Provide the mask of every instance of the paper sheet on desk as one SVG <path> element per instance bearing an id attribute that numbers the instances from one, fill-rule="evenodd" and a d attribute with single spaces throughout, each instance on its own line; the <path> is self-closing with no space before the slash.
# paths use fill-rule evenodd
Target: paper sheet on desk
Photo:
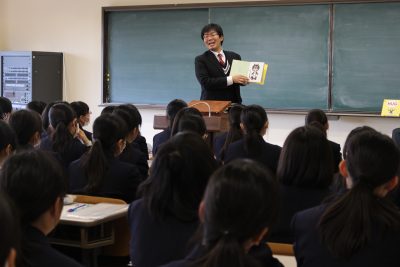
<path id="1" fill-rule="evenodd" d="M 76 219 L 80 221 L 90 221 L 103 219 L 121 212 L 125 212 L 128 208 L 128 205 L 124 204 L 97 203 L 99 204 L 89 204 L 72 212 L 67 211 L 72 208 L 69 206 L 64 207 L 62 212 L 61 219 L 64 220 Z M 83 203 L 78 203 L 81 204 Z"/>

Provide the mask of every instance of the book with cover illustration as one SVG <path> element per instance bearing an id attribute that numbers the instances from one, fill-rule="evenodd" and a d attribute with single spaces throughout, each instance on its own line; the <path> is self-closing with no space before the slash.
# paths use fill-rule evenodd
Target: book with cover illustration
<path id="1" fill-rule="evenodd" d="M 238 74 L 243 75 L 249 78 L 249 82 L 263 85 L 265 81 L 266 73 L 269 65 L 263 62 L 252 62 L 237 60 L 233 60 L 230 74 L 231 76 L 236 75 Z"/>

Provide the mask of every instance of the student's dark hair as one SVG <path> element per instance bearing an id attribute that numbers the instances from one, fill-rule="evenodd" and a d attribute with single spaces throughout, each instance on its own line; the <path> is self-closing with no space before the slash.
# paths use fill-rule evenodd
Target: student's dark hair
<path id="1" fill-rule="evenodd" d="M 204 256 L 194 263 L 193 266 L 210 267 L 216 267 L 225 266 L 234 267 L 255 266 L 251 259 L 246 253 L 244 247 L 245 242 L 261 233 L 266 228 L 270 228 L 277 216 L 277 207 L 278 193 L 276 180 L 272 173 L 258 163 L 254 161 L 246 159 L 240 159 L 223 166 L 213 174 L 207 186 L 204 198 L 203 244 L 205 245 L 206 252 Z"/>
<path id="2" fill-rule="evenodd" d="M 22 149 L 28 146 L 31 139 L 36 132 L 42 133 L 42 123 L 40 115 L 36 112 L 27 110 L 19 110 L 13 113 L 12 113 L 9 120 L 9 124 L 15 132 L 17 137 L 18 144 L 17 148 Z"/>
<path id="3" fill-rule="evenodd" d="M 390 138 L 377 132 L 367 131 L 363 131 L 352 136 L 348 141 L 346 161 L 347 170 L 349 177 L 352 181 L 352 188 L 338 198 L 327 207 L 320 220 L 318 227 L 322 242 L 326 245 L 328 249 L 334 256 L 345 259 L 349 258 L 371 242 L 379 245 L 379 238 L 383 236 L 388 229 L 399 231 L 400 223 L 400 214 L 394 203 L 388 199 L 375 196 L 374 189 L 384 184 L 389 181 L 399 173 L 400 153 L 393 142 Z M 372 241 L 372 235 L 378 238 Z"/>
<path id="4" fill-rule="evenodd" d="M 166 110 L 166 112 L 169 123 L 168 127 L 171 129 L 172 129 L 173 122 L 176 115 L 180 110 L 188 106 L 186 102 L 180 99 L 175 99 L 168 103 Z"/>
<path id="5" fill-rule="evenodd" d="M 228 146 L 232 143 L 242 138 L 243 136 L 243 132 L 240 126 L 241 120 L 241 113 L 244 107 L 243 105 L 237 104 L 239 105 L 235 105 L 229 109 L 228 117 L 229 119 L 229 130 L 226 137 L 225 142 L 220 152 L 220 157 L 221 161 L 223 161 L 225 156 L 225 152 Z"/>
<path id="6" fill-rule="evenodd" d="M 52 147 L 55 152 L 59 152 L 62 156 L 66 151 L 74 137 L 73 136 L 68 129 L 68 125 L 76 119 L 76 115 L 74 111 L 69 104 L 61 103 L 57 103 L 50 108 L 49 113 L 49 122 L 54 130 L 51 135 L 51 138 L 53 142 L 53 147 Z"/>
<path id="7" fill-rule="evenodd" d="M 244 128 L 245 132 L 244 137 L 244 146 L 245 150 L 251 158 L 257 158 L 261 149 L 260 143 L 262 142 L 262 136 L 260 136 L 260 133 L 263 128 L 268 120 L 266 112 L 261 106 L 257 105 L 250 105 L 245 107 L 244 107 L 241 113 L 241 123 L 243 123 Z"/>
<path id="8" fill-rule="evenodd" d="M 68 104 L 68 102 L 62 101 L 55 101 L 47 104 L 42 113 L 42 125 L 44 130 L 48 132 L 49 132 L 48 129 L 50 125 L 49 112 L 52 106 L 54 106 L 56 104 L 61 103 Z"/>
<path id="9" fill-rule="evenodd" d="M 101 110 L 101 115 L 106 114 L 111 114 L 117 106 L 116 106 L 111 105 L 104 107 L 102 111 Z"/>
<path id="10" fill-rule="evenodd" d="M 116 150 L 116 145 L 120 138 L 124 140 L 127 134 L 127 128 L 123 120 L 118 116 L 111 114 L 103 114 L 94 120 L 93 129 L 93 145 L 86 155 L 84 156 L 82 164 L 88 181 L 88 183 L 84 189 L 88 193 L 95 193 L 101 189 L 105 175 L 109 167 L 108 159 L 113 157 Z"/>
<path id="11" fill-rule="evenodd" d="M 324 111 L 320 109 L 313 109 L 309 111 L 305 118 L 305 125 L 309 125 L 311 123 L 315 121 L 320 123 L 320 124 L 324 126 L 327 124 L 328 120 L 326 115 Z"/>
<path id="12" fill-rule="evenodd" d="M 14 206 L 14 204 L 8 196 L 7 193 L 0 190 L 0 216 L 1 220 L 0 227 L 0 235 L 1 239 L 0 246 L 0 266 L 5 266 L 6 261 L 11 249 L 16 249 L 14 250 L 19 251 L 20 233 L 20 228 L 18 215 Z"/>
<path id="13" fill-rule="evenodd" d="M 206 127 L 204 119 L 200 112 L 200 111 L 195 108 L 191 107 L 185 107 L 187 108 L 183 108 L 176 114 L 172 127 L 171 132 L 171 136 L 173 136 L 178 133 L 181 132 L 186 131 L 190 131 L 198 134 L 202 136 L 207 133 L 206 132 Z"/>
<path id="14" fill-rule="evenodd" d="M 4 114 L 5 113 L 11 113 L 12 111 L 12 103 L 8 98 L 0 96 L 0 107 Z"/>
<path id="15" fill-rule="evenodd" d="M 139 186 L 139 194 L 143 197 L 145 205 L 151 215 L 157 219 L 162 219 L 168 216 L 173 216 L 183 221 L 190 221 L 197 220 L 197 210 L 209 178 L 217 167 L 217 163 L 210 149 L 203 139 L 196 134 L 188 132 L 183 132 L 174 136 L 161 147 L 154 159 L 150 169 L 150 176 Z"/>
<path id="16" fill-rule="evenodd" d="M 332 182 L 334 170 L 333 171 L 332 154 L 331 149 L 327 139 L 321 130 L 312 126 L 303 126 L 295 129 L 289 134 L 284 143 L 280 157 L 277 172 L 277 176 L 281 183 L 285 185 L 306 188 L 316 188 L 327 189 Z"/>
<path id="17" fill-rule="evenodd" d="M 0 151 L 4 150 L 8 145 L 11 145 L 12 149 L 15 149 L 16 147 L 16 135 L 14 131 L 10 126 L 9 124 L 1 120 L 0 121 Z"/>
<path id="18" fill-rule="evenodd" d="M 136 121 L 137 121 L 140 127 L 142 124 L 142 117 L 137 107 L 132 104 L 125 104 L 118 106 L 118 107 L 127 111 L 133 116 L 134 116 Z"/>
<path id="19" fill-rule="evenodd" d="M 46 103 L 42 101 L 38 101 L 34 100 L 27 104 L 27 109 L 37 112 L 40 116 L 42 114 L 46 106 Z"/>
<path id="20" fill-rule="evenodd" d="M 6 160 L 2 168 L 0 183 L 0 187 L 9 194 L 19 211 L 22 226 L 26 226 L 33 222 L 54 204 L 57 198 L 65 196 L 66 188 L 65 179 L 63 170 L 58 162 L 46 152 L 38 150 L 32 150 L 19 153 L 12 156 Z"/>
<path id="21" fill-rule="evenodd" d="M 139 127 L 139 122 L 138 117 L 133 114 L 133 112 L 128 112 L 130 111 L 124 108 L 116 107 L 118 108 L 115 108 L 112 114 L 114 114 L 118 116 L 122 119 L 123 119 L 127 127 L 127 129 L 129 132 Z"/>
<path id="22" fill-rule="evenodd" d="M 343 159 L 346 159 L 347 157 L 347 149 L 349 145 L 349 141 L 353 136 L 363 132 L 370 132 L 374 133 L 377 132 L 376 130 L 371 127 L 367 126 L 362 126 L 354 128 L 352 131 L 351 130 L 347 137 L 345 143 L 343 147 Z"/>
<path id="23" fill-rule="evenodd" d="M 220 25 L 213 23 L 211 23 L 204 26 L 201 31 L 201 39 L 204 40 L 204 34 L 208 32 L 213 31 L 217 32 L 220 37 L 224 36 L 222 27 Z M 221 45 L 223 42 L 222 40 Z"/>
<path id="24" fill-rule="evenodd" d="M 77 116 L 78 119 L 80 116 L 84 116 L 89 113 L 89 107 L 85 102 L 79 101 L 75 101 L 70 103 L 71 106 L 75 112 Z"/>

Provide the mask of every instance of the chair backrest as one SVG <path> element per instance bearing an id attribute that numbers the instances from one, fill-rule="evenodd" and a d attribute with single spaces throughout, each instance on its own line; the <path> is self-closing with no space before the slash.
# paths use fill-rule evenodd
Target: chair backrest
<path id="1" fill-rule="evenodd" d="M 277 243 L 269 242 L 266 244 L 270 247 L 273 254 L 277 255 L 294 256 L 293 244 L 280 243 Z"/>
<path id="2" fill-rule="evenodd" d="M 113 256 L 118 256 L 120 257 L 125 256 L 129 256 L 129 249 L 130 231 L 128 222 L 127 217 L 124 217 L 119 219 L 114 222 L 115 240 L 114 244 L 104 247 L 103 252 L 104 255 Z M 127 203 L 124 200 L 112 198 L 104 197 L 93 196 L 83 195 L 75 195 L 74 202 L 93 204 L 100 203 L 125 204 Z"/>

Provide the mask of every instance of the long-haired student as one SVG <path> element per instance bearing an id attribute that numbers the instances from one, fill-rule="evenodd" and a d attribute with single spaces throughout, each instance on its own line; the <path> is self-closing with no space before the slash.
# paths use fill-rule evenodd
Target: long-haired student
<path id="1" fill-rule="evenodd" d="M 9 124 L 15 132 L 17 137 L 17 145 L 16 152 L 27 150 L 32 150 L 36 146 L 40 145 L 41 139 L 42 127 L 42 123 L 40 115 L 33 111 L 25 110 L 19 110 L 13 113 L 12 113 L 9 119 Z"/>
<path id="2" fill-rule="evenodd" d="M 20 241 L 20 227 L 16 210 L 13 203 L 8 196 L 6 192 L 0 190 L 0 216 L 1 220 L 0 227 L 0 235 L 1 239 L 0 246 L 0 266 L 9 267 L 16 267 L 16 258 L 19 251 Z"/>
<path id="3" fill-rule="evenodd" d="M 201 137 L 195 133 L 183 132 L 174 136 L 160 147 L 150 169 L 150 175 L 147 180 L 142 183 L 139 190 L 142 198 L 132 203 L 129 209 L 129 217 L 131 233 L 130 254 L 133 265 L 137 267 L 149 267 L 158 266 L 182 258 L 190 251 L 188 242 L 199 223 L 197 210 L 209 178 L 217 167 L 217 163 L 209 147 Z"/>
<path id="4" fill-rule="evenodd" d="M 295 254 L 298 266 L 330 266 L 334 267 L 359 266 L 365 267 L 380 266 L 391 267 L 400 266 L 399 249 L 400 237 L 400 212 L 393 202 L 387 198 L 388 193 L 397 186 L 400 160 L 400 152 L 390 138 L 377 132 L 365 131 L 352 136 L 347 143 L 346 158 L 339 166 L 340 171 L 346 180 L 347 191 L 330 202 L 299 213 L 295 215 L 292 223 L 295 234 Z"/>
<path id="5" fill-rule="evenodd" d="M 268 120 L 266 112 L 261 106 L 255 105 L 251 105 L 245 107 L 241 113 L 241 126 L 244 132 L 244 137 L 236 142 L 230 144 L 226 150 L 225 155 L 225 162 L 227 163 L 233 160 L 233 159 L 244 158 L 252 159 L 263 164 L 267 167 L 274 173 L 276 173 L 281 148 L 280 146 L 271 144 L 265 141 L 263 137 L 266 133 L 268 126 Z"/>
<path id="6" fill-rule="evenodd" d="M 46 236 L 55 228 L 59 221 L 63 205 L 63 199 L 66 190 L 64 174 L 60 165 L 47 153 L 39 150 L 32 150 L 15 154 L 6 161 L 3 167 L 0 180 L 0 185 L 1 189 L 8 193 L 16 207 L 20 216 L 20 223 L 22 228 L 21 253 L 17 255 L 20 266 L 39 267 L 77 267 L 81 265 L 52 248 Z"/>
<path id="7" fill-rule="evenodd" d="M 118 157 L 125 148 L 126 142 L 127 129 L 125 123 L 120 117 L 110 114 L 104 114 L 95 119 L 93 126 L 93 134 L 94 142 L 90 150 L 79 159 L 71 163 L 68 169 L 69 181 L 69 192 L 74 193 L 102 196 L 122 199 L 129 203 L 136 198 L 136 191 L 138 186 L 141 181 L 141 176 L 136 166 L 131 164 L 120 161 Z"/>
<path id="8" fill-rule="evenodd" d="M 3 163 L 4 161 L 12 154 L 16 147 L 16 135 L 14 131 L 9 125 L 9 124 L 4 121 L 0 120 L 0 170 Z"/>
<path id="9" fill-rule="evenodd" d="M 172 267 L 254 267 L 282 266 L 279 261 L 273 258 L 270 251 L 263 240 L 276 218 L 278 206 L 277 201 L 278 192 L 275 177 L 260 164 L 251 160 L 240 159 L 226 165 L 214 173 L 209 182 L 202 202 L 199 208 L 199 216 L 202 223 L 201 231 L 202 237 L 199 245 L 183 260 L 173 262 L 165 266 Z M 257 256 L 251 248 L 257 247 Z M 265 253 L 260 253 L 261 249 Z"/>

